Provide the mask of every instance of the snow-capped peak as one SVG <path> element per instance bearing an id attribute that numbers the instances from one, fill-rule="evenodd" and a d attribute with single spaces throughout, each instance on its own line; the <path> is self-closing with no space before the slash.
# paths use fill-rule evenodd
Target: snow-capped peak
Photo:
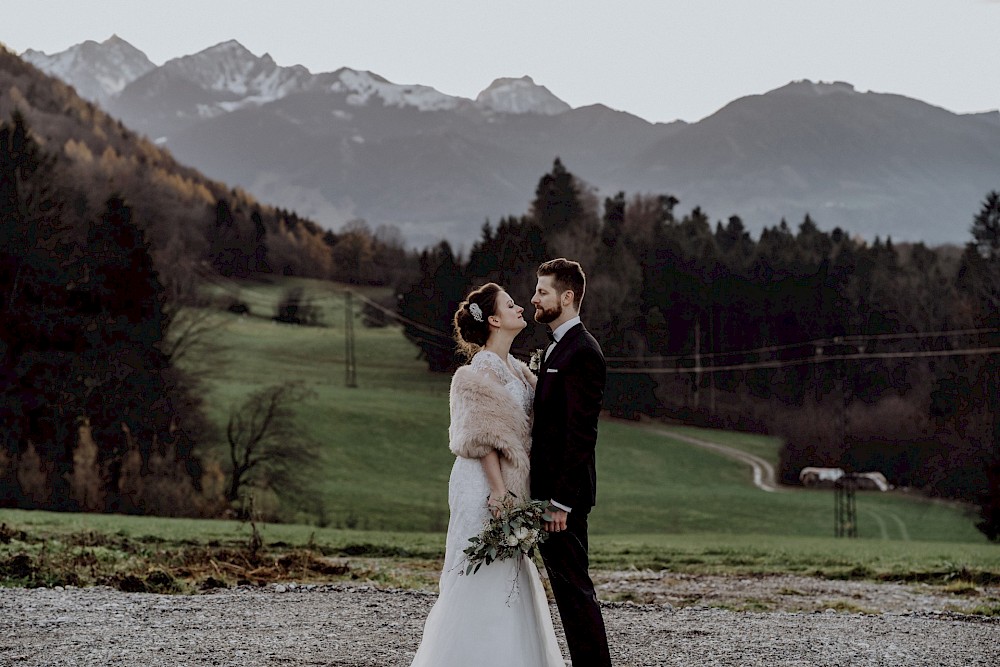
<path id="1" fill-rule="evenodd" d="M 163 66 L 164 70 L 198 85 L 204 89 L 229 94 L 238 99 L 253 98 L 258 102 L 282 98 L 291 90 L 298 89 L 312 77 L 307 69 L 301 66 L 279 67 L 269 55 L 257 57 L 236 40 L 230 40 L 206 49 L 196 54 L 170 60 Z"/>
<path id="2" fill-rule="evenodd" d="M 771 92 L 791 93 L 808 96 L 821 96 L 833 94 L 854 94 L 857 92 L 852 84 L 840 81 L 830 82 L 819 81 L 815 82 L 807 79 L 793 81 Z"/>
<path id="3" fill-rule="evenodd" d="M 480 108 L 502 113 L 517 114 L 531 113 L 545 115 L 556 115 L 572 109 L 569 105 L 557 97 L 545 87 L 536 84 L 529 75 L 518 78 L 499 78 L 477 96 L 475 103 Z"/>
<path id="4" fill-rule="evenodd" d="M 570 106 L 528 77 L 497 79 L 472 102 L 466 98 L 447 95 L 429 86 L 396 84 L 370 72 L 343 68 L 335 72 L 313 75 L 302 65 L 279 67 L 269 55 L 257 56 L 234 39 L 222 42 L 192 55 L 174 58 L 158 68 L 140 51 L 115 35 L 102 43 L 87 41 L 52 56 L 30 50 L 21 56 L 45 71 L 74 85 L 82 96 L 105 106 L 114 101 L 128 85 L 147 74 L 145 90 L 160 90 L 166 81 L 185 80 L 210 94 L 199 102 L 197 115 L 210 117 L 248 106 L 262 105 L 301 91 L 322 90 L 344 94 L 349 105 L 360 106 L 379 104 L 389 107 L 407 107 L 425 111 L 450 110 L 473 106 L 492 113 L 556 115 L 570 110 Z"/>
<path id="5" fill-rule="evenodd" d="M 412 107 L 425 111 L 453 109 L 469 101 L 462 98 L 446 95 L 429 86 L 395 84 L 370 72 L 343 68 L 329 75 L 332 80 L 328 85 L 330 90 L 334 92 L 347 93 L 347 102 L 352 105 L 361 106 L 367 105 L 372 98 L 381 99 L 383 106 Z"/>
<path id="6" fill-rule="evenodd" d="M 100 43 L 90 40 L 73 46 L 62 52 L 51 55 L 29 49 L 20 55 L 23 59 L 50 75 L 71 83 L 82 97 L 102 105 L 117 94 L 127 85 L 152 70 L 156 67 L 144 53 L 116 35 Z"/>

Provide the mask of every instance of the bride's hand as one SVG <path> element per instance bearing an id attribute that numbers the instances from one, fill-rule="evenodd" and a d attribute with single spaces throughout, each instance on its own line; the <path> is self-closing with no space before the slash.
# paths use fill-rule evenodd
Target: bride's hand
<path id="1" fill-rule="evenodd" d="M 487 507 L 494 518 L 499 517 L 505 502 L 508 496 L 508 492 L 504 491 L 503 493 L 499 494 L 491 492 L 491 493 L 487 501 Z"/>

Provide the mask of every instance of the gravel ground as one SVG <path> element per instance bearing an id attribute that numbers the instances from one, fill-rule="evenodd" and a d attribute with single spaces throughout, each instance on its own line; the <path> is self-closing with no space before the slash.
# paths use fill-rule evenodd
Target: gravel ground
<path id="1" fill-rule="evenodd" d="M 124 593 L 107 588 L 67 589 L 0 589 L 0 664 L 4 666 L 203 666 L 317 665 L 340 666 L 408 666 L 420 639 L 423 621 L 437 596 L 428 592 L 379 589 L 362 585 L 309 585 L 281 584 L 258 588 L 243 587 L 190 597 Z M 601 575 L 602 597 L 652 596 L 650 603 L 605 602 L 604 609 L 614 661 L 618 666 L 843 666 L 847 665 L 963 667 L 1000 665 L 1000 620 L 945 611 L 972 605 L 944 591 L 889 584 L 825 581 L 799 577 L 728 578 L 649 573 Z M 733 611 L 754 601 L 771 599 L 773 611 Z M 838 602 L 848 601 L 880 613 L 848 611 Z M 787 611 L 804 599 L 812 600 L 814 611 Z M 966 592 L 969 596 L 995 600 L 998 590 Z M 557 613 L 552 609 L 562 643 Z"/>
<path id="2" fill-rule="evenodd" d="M 930 585 L 831 580 L 803 576 L 777 575 L 747 577 L 703 575 L 644 571 L 618 572 L 598 572 L 593 573 L 599 597 L 604 600 L 630 601 L 647 604 L 668 604 L 681 607 L 700 606 L 720 607 L 740 611 L 822 612 L 829 609 L 869 614 L 919 612 L 968 612 L 980 605 L 1000 608 L 1000 586 L 984 587 L 961 586 L 943 587 Z"/>

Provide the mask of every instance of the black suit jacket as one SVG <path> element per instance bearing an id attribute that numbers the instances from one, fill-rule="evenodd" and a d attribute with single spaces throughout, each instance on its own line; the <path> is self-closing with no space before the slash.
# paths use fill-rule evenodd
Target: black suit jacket
<path id="1" fill-rule="evenodd" d="M 541 500 L 554 500 L 577 511 L 586 512 L 596 503 L 596 477 L 595 454 L 598 420 L 602 405 L 606 376 L 605 360 L 599 344 L 581 323 L 570 329 L 562 338 L 540 368 L 535 392 L 531 458 L 531 497 Z"/>

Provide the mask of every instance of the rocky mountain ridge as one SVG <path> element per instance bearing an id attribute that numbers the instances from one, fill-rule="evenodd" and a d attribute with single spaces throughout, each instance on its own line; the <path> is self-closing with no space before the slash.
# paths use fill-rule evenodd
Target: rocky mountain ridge
<path id="1" fill-rule="evenodd" d="M 63 78 L 132 127 L 168 147 L 177 158 L 220 180 L 243 186 L 258 197 L 294 209 L 334 229 L 354 217 L 397 226 L 415 246 L 445 238 L 466 248 L 478 235 L 483 220 L 524 213 L 538 179 L 557 158 L 604 197 L 616 192 L 670 194 L 680 199 L 682 212 L 699 205 L 715 222 L 738 214 L 753 233 L 784 219 L 794 226 L 808 213 L 824 228 L 840 227 L 850 233 L 937 244 L 966 242 L 970 221 L 986 193 L 1000 186 L 1000 112 L 961 115 L 899 95 L 857 91 L 849 83 L 798 81 L 769 92 L 737 99 L 698 123 L 650 123 L 631 114 L 598 105 L 574 109 L 527 76 L 494 80 L 475 100 L 447 95 L 428 86 L 395 84 L 374 73 L 345 68 L 315 75 L 302 66 L 283 67 L 231 40 L 154 68 L 138 50 L 115 37 L 99 45 L 89 42 L 52 56 L 27 51 L 23 56 L 46 71 Z"/>

